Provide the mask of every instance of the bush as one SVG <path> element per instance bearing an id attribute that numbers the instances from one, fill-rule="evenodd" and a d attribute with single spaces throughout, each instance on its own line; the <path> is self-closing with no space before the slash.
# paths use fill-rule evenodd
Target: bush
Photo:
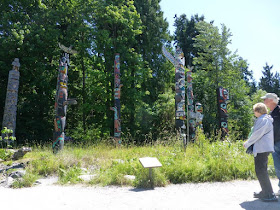
<path id="1" fill-rule="evenodd" d="M 212 140 L 207 139 L 202 132 L 197 135 L 196 143 L 191 143 L 184 149 L 181 142 L 174 142 L 171 144 L 156 142 L 147 146 L 123 145 L 119 148 L 103 144 L 98 144 L 83 146 L 66 146 L 62 152 L 57 155 L 52 154 L 51 148 L 34 149 L 33 152 L 26 155 L 30 160 L 27 170 L 26 178 L 16 183 L 15 186 L 29 186 L 34 177 L 39 176 L 58 175 L 60 184 L 74 183 L 74 184 L 82 181 L 78 178 L 81 173 L 81 167 L 89 169 L 88 172 L 97 175 L 88 184 L 99 184 L 103 186 L 112 185 L 128 185 L 138 187 L 150 187 L 149 170 L 142 167 L 138 159 L 142 157 L 156 157 L 162 163 L 162 167 L 153 169 L 154 187 L 164 186 L 170 183 L 202 182 L 227 181 L 237 179 L 255 179 L 254 162 L 253 156 L 245 153 L 242 140 L 234 142 L 227 140 L 222 141 L 218 139 Z M 268 165 L 270 175 L 274 175 L 275 171 L 273 165 L 272 159 L 270 156 Z M 126 178 L 125 175 L 133 175 L 137 178 L 133 181 Z"/>

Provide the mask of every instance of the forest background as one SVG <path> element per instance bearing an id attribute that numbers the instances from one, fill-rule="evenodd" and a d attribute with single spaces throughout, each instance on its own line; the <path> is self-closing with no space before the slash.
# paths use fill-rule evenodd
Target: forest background
<path id="1" fill-rule="evenodd" d="M 253 123 L 252 105 L 260 101 L 260 97 L 266 92 L 274 92 L 280 96 L 279 85 L 280 75 L 271 73 L 273 66 L 264 63 L 263 75 L 258 83 L 254 80 L 246 59 L 236 53 L 232 53 L 228 47 L 231 41 L 232 34 L 227 26 L 223 25 L 220 29 L 215 25 L 215 21 L 206 22 L 203 15 L 195 14 L 189 18 L 185 14 L 177 15 L 174 34 L 170 34 L 168 30 L 168 23 L 164 17 L 159 4 L 161 0 L 137 0 L 133 1 L 123 0 L 114 1 L 86 0 L 3 0 L 0 4 L 0 123 L 2 123 L 8 78 L 8 72 L 12 68 L 11 64 L 14 58 L 19 58 L 21 64 L 20 69 L 20 83 L 18 100 L 16 136 L 18 143 L 43 143 L 52 141 L 55 91 L 58 65 L 61 52 L 58 43 L 73 47 L 79 53 L 75 56 L 71 56 L 71 67 L 69 71 L 68 93 L 70 98 L 76 98 L 79 104 L 67 108 L 66 136 L 70 136 L 78 142 L 97 142 L 113 135 L 113 113 L 109 108 L 113 106 L 114 80 L 114 54 L 120 52 L 122 93 L 121 98 L 122 110 L 122 136 L 126 141 L 139 143 L 165 138 L 176 133 L 175 126 L 175 84 L 175 68 L 163 56 L 161 50 L 163 44 L 172 52 L 177 44 L 183 49 L 186 60 L 186 65 L 193 66 L 193 89 L 195 101 L 202 103 L 204 110 L 204 131 L 206 135 L 217 134 L 218 124 L 216 94 L 216 87 L 221 86 L 229 90 L 230 98 L 228 102 L 229 130 L 239 139 L 246 138 Z"/>

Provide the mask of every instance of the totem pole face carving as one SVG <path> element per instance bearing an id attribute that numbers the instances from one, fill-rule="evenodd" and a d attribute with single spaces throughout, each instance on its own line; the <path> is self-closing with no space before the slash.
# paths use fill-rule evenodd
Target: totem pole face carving
<path id="1" fill-rule="evenodd" d="M 196 103 L 195 106 L 195 111 L 198 112 L 202 113 L 203 109 L 202 105 L 200 103 Z"/>
<path id="2" fill-rule="evenodd" d="M 19 64 L 19 59 L 17 58 L 16 57 L 12 63 L 13 67 L 13 70 L 19 71 L 20 63 Z"/>
<path id="3" fill-rule="evenodd" d="M 227 90 L 222 87 L 219 87 L 217 90 L 217 94 L 218 108 L 218 112 L 220 119 L 220 127 L 222 131 L 222 137 L 225 137 L 228 133 L 228 125 L 227 120 L 228 116 L 227 111 L 227 103 L 226 103 L 229 98 L 229 95 Z"/>

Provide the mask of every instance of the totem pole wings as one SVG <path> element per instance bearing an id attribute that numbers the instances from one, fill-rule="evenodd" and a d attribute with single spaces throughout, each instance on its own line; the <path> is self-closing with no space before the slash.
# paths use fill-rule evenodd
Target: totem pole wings
<path id="1" fill-rule="evenodd" d="M 176 127 L 180 132 L 186 146 L 185 130 L 186 128 L 184 121 L 186 120 L 185 105 L 185 70 L 184 66 L 185 64 L 185 60 L 184 55 L 182 51 L 179 47 L 176 48 L 175 57 L 165 49 L 163 45 L 162 50 L 164 55 L 175 67 L 175 89 L 176 93 L 175 98 Z M 203 119 L 202 110 L 202 106 L 200 103 L 196 103 L 196 105 L 194 108 L 194 99 L 192 85 L 192 71 L 193 67 L 188 66 L 187 75 L 187 105 L 188 109 L 187 120 L 187 141 L 194 141 L 196 128 L 198 126 L 202 129 L 202 117 Z"/>
<path id="2" fill-rule="evenodd" d="M 186 141 L 186 137 L 185 132 L 186 127 L 184 122 L 186 118 L 185 107 L 185 70 L 184 66 L 185 64 L 185 60 L 184 55 L 182 51 L 179 47 L 176 48 L 176 52 L 175 57 L 170 53 L 168 52 L 164 46 L 162 48 L 163 55 L 175 66 L 175 92 L 176 90 L 175 99 L 175 119 L 176 117 L 175 125 L 181 136 L 183 139 L 185 145 Z"/>

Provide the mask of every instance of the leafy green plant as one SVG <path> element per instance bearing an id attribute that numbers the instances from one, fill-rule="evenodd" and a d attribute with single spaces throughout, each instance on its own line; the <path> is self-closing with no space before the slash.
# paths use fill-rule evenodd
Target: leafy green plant
<path id="1" fill-rule="evenodd" d="M 13 130 L 11 129 L 6 128 L 8 127 L 4 127 L 1 131 L 2 135 L 0 137 L 0 139 L 2 146 L 3 149 L 3 142 L 4 140 L 4 142 L 7 146 L 7 148 L 8 148 L 12 147 L 10 143 L 10 142 L 14 142 L 16 139 L 16 137 L 12 136 Z M 4 135 L 4 139 L 3 140 L 2 136 L 3 135 Z"/>
<path id="2" fill-rule="evenodd" d="M 34 182 L 35 183 L 39 176 L 37 174 L 29 173 L 28 172 L 21 178 L 19 178 L 15 180 L 12 184 L 12 188 L 18 188 L 29 187 L 33 186 Z"/>
<path id="3" fill-rule="evenodd" d="M 82 170 L 80 168 L 76 167 L 70 167 L 66 169 L 60 168 L 59 169 L 58 176 L 59 174 L 59 183 L 64 184 L 75 184 L 82 181 L 79 177 L 79 175 L 81 175 Z"/>
<path id="4" fill-rule="evenodd" d="M 133 183 L 133 187 L 134 186 L 138 188 L 149 188 L 152 186 L 151 182 L 153 182 L 153 186 L 162 187 L 166 186 L 168 182 L 164 174 L 164 171 L 162 171 L 158 168 L 152 169 L 152 180 L 150 180 L 149 173 L 149 169 L 141 167 L 139 167 L 137 171 L 136 178 Z"/>
<path id="5" fill-rule="evenodd" d="M 122 186 L 126 185 L 145 188 L 151 186 L 149 178 L 149 170 L 142 167 L 139 161 L 140 157 L 157 157 L 162 164 L 162 167 L 153 169 L 153 182 L 155 187 L 164 186 L 170 183 L 202 182 L 227 181 L 237 179 L 255 179 L 254 162 L 253 156 L 246 154 L 243 145 L 243 141 L 230 141 L 230 138 L 223 141 L 216 139 L 209 139 L 205 137 L 203 133 L 198 131 L 196 142 L 188 145 L 185 149 L 180 141 L 169 143 L 158 141 L 153 144 L 149 144 L 142 146 L 131 145 L 127 146 L 123 145 L 117 148 L 111 145 L 101 143 L 90 145 L 65 146 L 63 152 L 57 155 L 52 154 L 51 148 L 34 148 L 32 153 L 26 154 L 26 158 L 30 160 L 26 170 L 28 171 L 25 179 L 19 181 L 14 185 L 30 186 L 29 181 L 36 181 L 31 177 L 50 176 L 59 176 L 59 184 L 73 184 L 83 182 L 79 177 L 82 172 L 82 168 L 86 168 L 88 174 L 95 174 L 94 178 L 88 183 L 94 185 L 98 184 L 103 186 L 114 185 Z M 272 177 L 275 173 L 272 158 L 270 157 L 268 163 L 269 173 Z M 135 180 L 126 179 L 125 175 L 131 175 L 135 176 Z"/>
<path id="6" fill-rule="evenodd" d="M 0 149 L 0 159 L 4 160 L 5 161 L 9 160 L 9 158 L 10 160 L 13 154 L 10 150 L 4 149 Z"/>

